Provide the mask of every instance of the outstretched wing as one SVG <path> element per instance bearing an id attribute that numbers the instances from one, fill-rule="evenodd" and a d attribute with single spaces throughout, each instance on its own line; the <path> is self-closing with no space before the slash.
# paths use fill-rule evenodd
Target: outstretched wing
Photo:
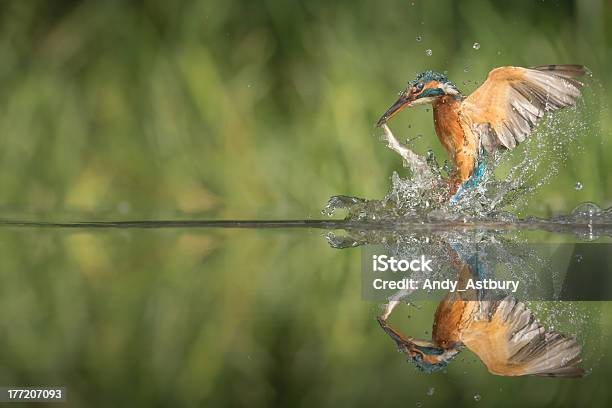
<path id="1" fill-rule="evenodd" d="M 580 65 L 547 65 L 530 68 L 514 67 L 510 66 L 497 68 L 491 71 L 483 84 L 463 101 L 460 114 L 463 123 L 480 138 L 482 146 L 490 153 L 497 145 L 512 149 L 527 138 L 538 121 L 545 113 L 574 105 L 580 94 L 582 83 L 575 79 L 585 74 L 585 68 Z"/>
<path id="2" fill-rule="evenodd" d="M 516 301 L 511 295 L 498 302 L 481 302 L 485 305 L 475 320 L 469 323 L 467 327 L 462 330 L 460 336 L 462 343 L 480 357 L 491 373 L 499 375 L 510 376 L 531 375 L 561 377 L 579 377 L 584 375 L 584 370 L 578 366 L 582 360 L 580 356 L 581 347 L 575 339 L 553 331 L 548 331 L 537 322 L 532 314 L 523 303 Z M 485 310 L 489 307 L 495 310 Z"/>

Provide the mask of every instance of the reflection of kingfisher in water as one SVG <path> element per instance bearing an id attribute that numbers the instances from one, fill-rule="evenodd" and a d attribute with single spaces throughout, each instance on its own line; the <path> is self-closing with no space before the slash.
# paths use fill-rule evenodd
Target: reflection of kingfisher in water
<path id="1" fill-rule="evenodd" d="M 575 339 L 542 327 L 523 303 L 517 301 L 511 296 L 495 297 L 489 292 L 469 289 L 465 291 L 448 293 L 439 304 L 435 314 L 431 341 L 424 341 L 405 336 L 387 324 L 387 319 L 398 302 L 390 302 L 384 315 L 378 318 L 380 325 L 397 344 L 399 349 L 421 370 L 430 373 L 443 368 L 465 347 L 475 352 L 492 374 L 507 376 L 533 375 L 559 377 L 581 377 L 585 371 L 578 366 L 582 360 L 580 356 L 581 347 Z M 471 257 L 466 262 L 460 254 L 449 248 L 453 257 L 453 269 L 457 270 L 459 275 L 458 288 L 465 288 L 469 278 L 482 278 L 477 261 Z"/>
<path id="2" fill-rule="evenodd" d="M 546 65 L 531 68 L 511 67 L 496 68 L 490 72 L 486 81 L 475 91 L 467 97 L 463 96 L 454 84 L 444 75 L 431 71 L 420 73 L 400 95 L 398 99 L 379 120 L 377 126 L 383 126 L 393 116 L 405 107 L 426 104 L 433 104 L 435 130 L 440 141 L 454 165 L 451 190 L 457 199 L 463 189 L 476 185 L 484 172 L 484 152 L 490 153 L 497 147 L 512 149 L 525 140 L 537 122 L 545 113 L 574 105 L 580 94 L 581 83 L 574 78 L 584 75 L 584 67 L 580 65 Z"/>

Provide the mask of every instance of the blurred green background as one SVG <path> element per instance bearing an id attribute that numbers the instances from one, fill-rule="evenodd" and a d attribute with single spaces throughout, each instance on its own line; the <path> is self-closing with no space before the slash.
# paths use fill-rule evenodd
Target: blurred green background
<path id="1" fill-rule="evenodd" d="M 0 19 L 0 188 L 4 213 L 25 212 L 43 217 L 90 218 L 190 217 L 223 218 L 320 218 L 319 210 L 331 195 L 344 194 L 380 199 L 389 190 L 391 170 L 403 171 L 398 156 L 383 146 L 373 124 L 414 74 L 427 69 L 443 71 L 468 94 L 493 67 L 505 65 L 527 66 L 554 63 L 584 63 L 594 72 L 589 129 L 576 137 L 583 150 L 562 163 L 559 176 L 531 200 L 530 213 L 545 215 L 569 211 L 580 201 L 595 201 L 601 206 L 612 206 L 612 143 L 608 140 L 612 122 L 608 111 L 612 65 L 612 4 L 603 0 L 561 1 L 387 1 L 379 4 L 363 1 L 168 1 L 84 1 L 3 1 Z M 391 126 L 401 139 L 424 135 L 414 142 L 418 153 L 433 148 L 441 159 L 445 157 L 434 134 L 431 112 L 415 109 L 398 116 Z M 585 186 L 578 192 L 573 187 L 578 180 Z"/>
<path id="2" fill-rule="evenodd" d="M 379 142 L 374 123 L 410 78 L 424 69 L 445 71 L 468 94 L 495 66 L 582 62 L 592 70 L 587 129 L 576 137 L 580 146 L 560 166 L 560 174 L 533 197 L 527 212 L 539 215 L 562 214 L 584 200 L 612 206 L 610 86 L 612 67 L 612 4 L 603 0 L 559 1 L 329 1 L 35 1 L 2 1 L 0 21 L 0 217 L 63 220 L 192 218 L 320 218 L 320 209 L 330 196 L 339 193 L 379 199 L 388 191 L 391 171 L 401 171 L 401 160 Z M 601 403 L 610 399 L 610 303 L 574 304 L 574 318 L 582 324 L 559 327 L 585 337 L 592 375 L 579 381 L 493 377 L 467 351 L 443 373 L 428 376 L 414 372 L 376 325 L 377 304 L 361 301 L 359 250 L 331 251 L 318 231 L 70 231 L 3 228 L 0 232 L 0 311 L 0 385 L 67 385 L 71 406 L 269 406 L 474 405 L 478 393 L 481 405 L 572 406 Z M 434 134 L 431 112 L 417 108 L 394 119 L 393 130 L 403 139 L 422 134 L 414 148 L 423 154 L 429 147 L 444 157 Z M 399 312 L 396 323 L 412 335 L 427 337 L 435 304 L 424 303 L 421 310 Z"/>

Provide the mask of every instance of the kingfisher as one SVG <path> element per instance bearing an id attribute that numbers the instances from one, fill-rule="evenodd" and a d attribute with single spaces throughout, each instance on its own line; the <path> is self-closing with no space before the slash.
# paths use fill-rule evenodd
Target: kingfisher
<path id="1" fill-rule="evenodd" d="M 482 277 L 478 262 L 472 257 L 466 260 L 459 252 L 453 251 L 451 255 L 453 269 L 458 270 L 458 291 L 450 292 L 440 302 L 435 313 L 432 334 L 432 340 L 428 341 L 405 336 L 386 322 L 397 302 L 389 302 L 385 313 L 377 318 L 381 327 L 396 343 L 398 347 L 419 370 L 430 373 L 443 369 L 466 347 L 476 354 L 492 374 L 504 376 L 522 376 L 527 375 L 576 378 L 584 375 L 586 371 L 578 365 L 582 362 L 581 347 L 576 339 L 555 331 L 545 329 L 536 319 L 524 303 L 518 301 L 511 295 L 503 296 L 495 295 L 490 291 L 467 289 L 467 282 L 470 277 Z"/>
<path id="2" fill-rule="evenodd" d="M 377 318 L 381 327 L 396 343 L 398 347 L 419 370 L 428 373 L 433 373 L 444 368 L 466 347 L 476 354 L 492 374 L 503 376 L 522 376 L 527 375 L 575 378 L 582 377 L 585 373 L 584 369 L 578 366 L 582 360 L 580 356 L 581 348 L 576 339 L 554 331 L 544 329 L 535 319 L 525 305 L 510 295 L 499 301 L 494 300 L 441 302 L 436 312 L 432 340 L 427 341 L 405 336 L 389 325 L 382 316 Z"/>
<path id="3" fill-rule="evenodd" d="M 462 191 L 478 184 L 484 173 L 485 165 L 484 157 L 497 149 L 513 149 L 528 137 L 540 118 L 550 112 L 574 105 L 581 94 L 582 83 L 578 79 L 586 73 L 583 65 L 544 65 L 529 68 L 508 66 L 493 69 L 481 86 L 468 96 L 464 96 L 457 87 L 445 75 L 429 70 L 417 75 L 400 94 L 399 98 L 380 118 L 376 125 L 388 129 L 386 124 L 392 117 L 405 107 L 427 104 L 432 104 L 435 131 L 452 164 L 451 185 L 451 197 L 458 198 Z"/>

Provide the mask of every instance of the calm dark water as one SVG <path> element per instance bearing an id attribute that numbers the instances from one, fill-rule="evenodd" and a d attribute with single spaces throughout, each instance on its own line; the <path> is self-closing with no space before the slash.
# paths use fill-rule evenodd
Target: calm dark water
<path id="1" fill-rule="evenodd" d="M 69 406 L 191 406 L 195 405 L 292 406 L 452 405 L 514 406 L 513 399 L 520 394 L 525 405 L 578 406 L 609 399 L 608 377 L 612 374 L 612 362 L 609 356 L 612 309 L 610 302 L 527 302 L 539 320 L 546 325 L 579 338 L 588 375 L 580 379 L 493 376 L 471 351 L 465 351 L 444 371 L 429 375 L 416 371 L 381 330 L 374 318 L 381 313 L 380 302 L 361 299 L 361 248 L 332 249 L 328 228 L 335 228 L 334 236 L 360 236 L 362 246 L 393 233 L 398 229 L 357 228 L 339 231 L 342 222 L 249 223 L 245 224 L 170 222 L 47 224 L 5 221 L 0 229 L 1 318 L 0 327 L 0 383 L 4 385 L 59 385 L 67 387 Z M 414 337 L 429 338 L 437 301 L 418 301 L 411 305 L 399 305 L 390 321 Z M 513 231 L 512 237 L 545 243 L 610 242 L 605 236 L 585 242 L 575 232 Z"/>

